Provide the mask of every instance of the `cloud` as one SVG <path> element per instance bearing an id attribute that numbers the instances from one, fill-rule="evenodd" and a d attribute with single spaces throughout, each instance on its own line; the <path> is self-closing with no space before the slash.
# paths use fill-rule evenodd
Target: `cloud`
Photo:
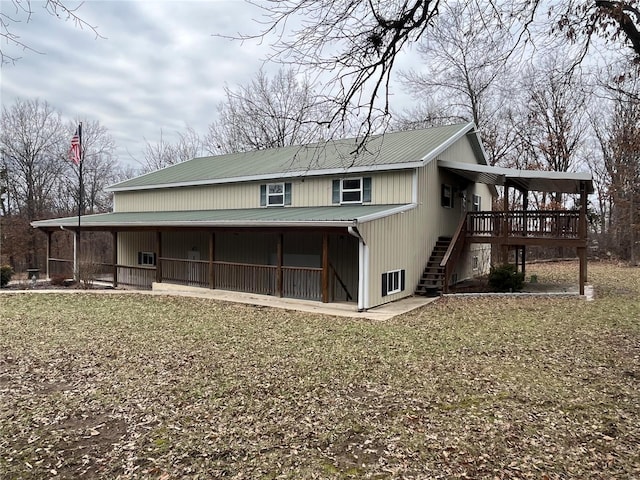
<path id="1" fill-rule="evenodd" d="M 98 31 L 100 38 L 87 28 L 79 29 L 73 22 L 57 18 L 43 11 L 41 3 L 32 2 L 34 12 L 29 21 L 16 24 L 15 32 L 38 53 L 13 49 L 11 53 L 23 57 L 13 65 L 5 65 L 2 70 L 2 105 L 10 106 L 17 98 L 40 98 L 47 101 L 70 120 L 87 118 L 97 120 L 107 127 L 115 139 L 121 161 L 132 162 L 131 156 L 142 161 L 145 139 L 151 142 L 158 141 L 161 133 L 166 140 L 171 140 L 189 124 L 202 133 L 213 120 L 218 103 L 224 99 L 224 86 L 247 83 L 259 68 L 268 51 L 268 45 L 235 42 L 217 35 L 233 35 L 252 22 L 252 6 L 244 2 L 230 1 L 90 1 L 83 4 L 78 14 Z"/>

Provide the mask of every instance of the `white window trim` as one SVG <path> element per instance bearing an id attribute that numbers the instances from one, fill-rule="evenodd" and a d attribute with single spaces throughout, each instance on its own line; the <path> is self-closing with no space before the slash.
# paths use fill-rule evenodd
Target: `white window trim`
<path id="1" fill-rule="evenodd" d="M 362 204 L 363 202 L 364 191 L 363 184 L 363 177 L 351 177 L 347 178 L 340 178 L 340 204 Z M 344 201 L 344 193 L 351 193 L 354 192 L 360 192 L 360 200 L 354 201 Z M 358 189 L 344 189 L 344 181 L 352 181 L 354 180 L 359 180 L 360 185 Z"/>
<path id="2" fill-rule="evenodd" d="M 279 182 L 277 183 L 272 183 L 266 184 L 266 197 L 265 199 L 267 207 L 272 206 L 285 206 L 285 182 Z M 282 188 L 282 192 L 273 194 L 269 192 L 270 186 L 274 186 L 279 184 Z M 271 197 L 275 197 L 277 196 L 281 196 L 283 200 L 279 203 L 273 203 L 270 201 Z"/>
<path id="3" fill-rule="evenodd" d="M 138 265 L 149 266 L 154 266 L 154 256 L 155 256 L 153 252 L 143 251 L 141 251 L 140 254 L 141 263 Z M 145 261 L 148 260 L 150 261 Z"/>
<path id="4" fill-rule="evenodd" d="M 400 269 L 394 270 L 386 272 L 387 276 L 387 295 L 395 294 L 401 292 L 401 271 Z M 392 286 L 394 282 L 393 283 L 394 276 L 397 281 L 397 288 L 392 290 L 389 286 Z"/>

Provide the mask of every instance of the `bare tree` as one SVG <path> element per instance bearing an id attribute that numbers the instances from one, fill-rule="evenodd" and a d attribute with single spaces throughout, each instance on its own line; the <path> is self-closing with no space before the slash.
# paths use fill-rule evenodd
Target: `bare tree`
<path id="1" fill-rule="evenodd" d="M 84 154 L 83 161 L 83 213 L 90 214 L 108 211 L 112 204 L 112 197 L 106 190 L 107 186 L 117 181 L 117 175 L 119 171 L 119 166 L 115 155 L 116 145 L 108 130 L 97 121 L 93 120 L 84 120 L 82 124 L 82 142 Z M 75 167 L 72 173 L 65 178 L 63 185 L 66 194 L 60 196 L 57 205 L 60 214 L 72 214 L 77 212 L 79 193 L 79 180 L 77 170 Z M 70 139 L 75 128 L 75 124 L 68 127 L 68 138 Z"/>
<path id="2" fill-rule="evenodd" d="M 83 2 L 76 2 L 73 6 L 66 0 L 50 0 L 35 2 L 28 0 L 3 0 L 0 12 L 0 43 L 4 44 L 4 48 L 0 48 L 0 64 L 15 62 L 18 58 L 7 52 L 7 46 L 16 48 L 23 51 L 30 51 L 34 53 L 39 53 L 30 46 L 29 41 L 16 34 L 13 27 L 18 23 L 29 23 L 35 13 L 33 9 L 34 4 L 48 14 L 58 18 L 73 22 L 76 27 L 90 30 L 99 38 L 97 29 L 82 18 L 78 12 Z"/>
<path id="3" fill-rule="evenodd" d="M 315 94 L 312 85 L 305 79 L 298 80 L 294 70 L 280 70 L 273 78 L 269 78 L 263 71 L 259 71 L 249 84 L 240 86 L 235 90 L 225 87 L 226 101 L 218 105 L 218 119 L 211 124 L 205 140 L 205 147 L 211 154 L 256 150 L 308 143 L 319 140 L 324 132 L 322 125 L 326 119 L 326 111 Z"/>
<path id="4" fill-rule="evenodd" d="M 57 196 L 61 181 L 69 170 L 68 164 L 63 161 L 64 151 L 65 128 L 60 116 L 48 103 L 37 100 L 17 100 L 12 107 L 3 107 L 0 122 L 0 149 L 2 168 L 6 175 L 7 181 L 3 208 L 8 215 L 2 217 L 3 222 L 15 226 L 21 233 L 23 240 L 14 246 L 22 246 L 21 255 L 30 266 L 37 265 L 35 232 L 28 226 L 31 221 L 51 215 L 53 209 L 51 200 Z"/>
<path id="5" fill-rule="evenodd" d="M 142 169 L 143 173 L 154 171 L 179 163 L 186 161 L 204 154 L 204 145 L 202 140 L 195 130 L 191 126 L 187 126 L 186 132 L 178 132 L 178 139 L 174 142 L 170 142 L 165 140 L 162 130 L 160 132 L 160 139 L 157 143 L 152 143 L 145 139 L 146 144 Z"/>
<path id="6" fill-rule="evenodd" d="M 473 121 L 479 128 L 492 164 L 498 163 L 509 152 L 513 139 L 513 130 L 504 117 L 511 95 L 504 95 L 504 90 L 510 90 L 513 83 L 510 65 L 506 62 L 515 51 L 515 41 L 508 25 L 503 24 L 494 16 L 490 4 L 480 7 L 455 3 L 443 5 L 433 24 L 429 37 L 420 43 L 417 48 L 425 67 L 400 72 L 401 83 L 422 106 L 413 108 L 399 118 L 404 123 L 409 119 L 420 120 L 421 113 L 426 119 L 457 121 Z M 483 18 L 485 22 L 478 22 L 478 18 Z"/>
<path id="7" fill-rule="evenodd" d="M 336 85 L 337 91 L 323 92 L 335 102 L 330 121 L 346 116 L 352 110 L 365 111 L 360 130 L 365 136 L 388 121 L 390 85 L 396 62 L 403 51 L 420 40 L 431 36 L 433 23 L 443 2 L 436 0 L 417 0 L 398 2 L 375 0 L 254 0 L 263 8 L 266 28 L 256 35 L 244 35 L 239 39 L 275 37 L 272 58 L 283 63 L 307 66 L 319 74 L 328 73 L 332 79 L 328 84 Z M 499 23 L 509 25 L 516 20 L 518 41 L 531 41 L 534 36 L 530 27 L 536 19 L 543 20 L 549 33 L 562 36 L 570 42 L 581 42 L 584 47 L 582 55 L 586 54 L 594 35 L 613 43 L 628 46 L 634 62 L 640 61 L 640 16 L 636 7 L 636 0 L 610 2 L 596 0 L 585 4 L 569 1 L 560 4 L 535 1 L 506 0 L 489 3 L 491 16 Z M 479 6 L 486 2 L 474 1 L 460 4 L 482 10 Z M 486 16 L 477 17 L 478 25 L 491 24 Z"/>
<path id="8" fill-rule="evenodd" d="M 638 242 L 640 238 L 640 104 L 635 101 L 630 101 L 628 95 L 620 94 L 613 101 L 613 107 L 607 118 L 593 122 L 594 130 L 600 149 L 601 163 L 596 165 L 599 176 L 604 184 L 602 190 L 608 204 L 607 215 L 603 221 L 605 237 L 607 246 L 623 259 L 630 260 L 633 265 L 638 261 Z M 637 90 L 638 82 L 629 85 L 629 90 Z"/>

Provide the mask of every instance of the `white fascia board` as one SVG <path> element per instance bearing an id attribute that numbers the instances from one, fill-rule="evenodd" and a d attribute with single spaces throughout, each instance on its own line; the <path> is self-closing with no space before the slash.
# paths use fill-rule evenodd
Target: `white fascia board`
<path id="1" fill-rule="evenodd" d="M 386 171 L 411 169 L 423 166 L 422 161 L 421 161 L 394 164 L 386 164 L 340 168 L 317 170 L 311 170 L 284 172 L 268 174 L 226 178 L 201 180 L 141 186 L 123 187 L 108 186 L 105 190 L 111 192 L 131 191 L 148 190 L 181 187 L 223 184 L 280 179 L 313 177 L 317 176 L 346 175 L 356 173 L 360 173 Z"/>
<path id="2" fill-rule="evenodd" d="M 471 122 L 462 128 L 454 135 L 449 138 L 422 158 L 421 166 L 425 165 L 435 158 L 438 155 L 444 151 L 451 146 L 461 138 L 465 136 L 468 132 L 475 128 L 475 124 Z"/>
<path id="3" fill-rule="evenodd" d="M 88 228 L 105 228 L 150 227 L 311 227 L 344 227 L 355 226 L 355 220 L 332 220 L 330 221 L 216 221 L 185 221 L 163 222 L 130 222 L 122 223 L 114 222 L 95 224 L 85 224 L 84 226 Z M 73 224 L 67 223 L 60 223 L 59 226 L 67 228 L 77 228 L 77 223 Z M 54 227 L 59 225 L 38 225 L 37 222 L 32 222 L 33 227 L 47 226 Z"/>
<path id="4" fill-rule="evenodd" d="M 356 219 L 357 223 L 364 223 L 387 217 L 396 214 L 401 213 L 415 208 L 418 206 L 414 203 L 403 205 L 397 207 L 363 216 Z"/>

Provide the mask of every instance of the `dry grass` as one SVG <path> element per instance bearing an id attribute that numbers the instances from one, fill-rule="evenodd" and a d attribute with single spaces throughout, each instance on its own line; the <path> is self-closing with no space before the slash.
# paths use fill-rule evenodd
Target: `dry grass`
<path id="1" fill-rule="evenodd" d="M 592 302 L 570 299 L 448 299 L 387 322 L 360 321 L 184 298 L 135 296 L 3 294 L 0 302 L 0 478 L 297 478 L 640 478 L 640 270 L 597 263 L 590 266 L 590 278 L 599 296 Z M 542 282 L 575 282 L 576 264 L 535 265 L 528 270 Z"/>

